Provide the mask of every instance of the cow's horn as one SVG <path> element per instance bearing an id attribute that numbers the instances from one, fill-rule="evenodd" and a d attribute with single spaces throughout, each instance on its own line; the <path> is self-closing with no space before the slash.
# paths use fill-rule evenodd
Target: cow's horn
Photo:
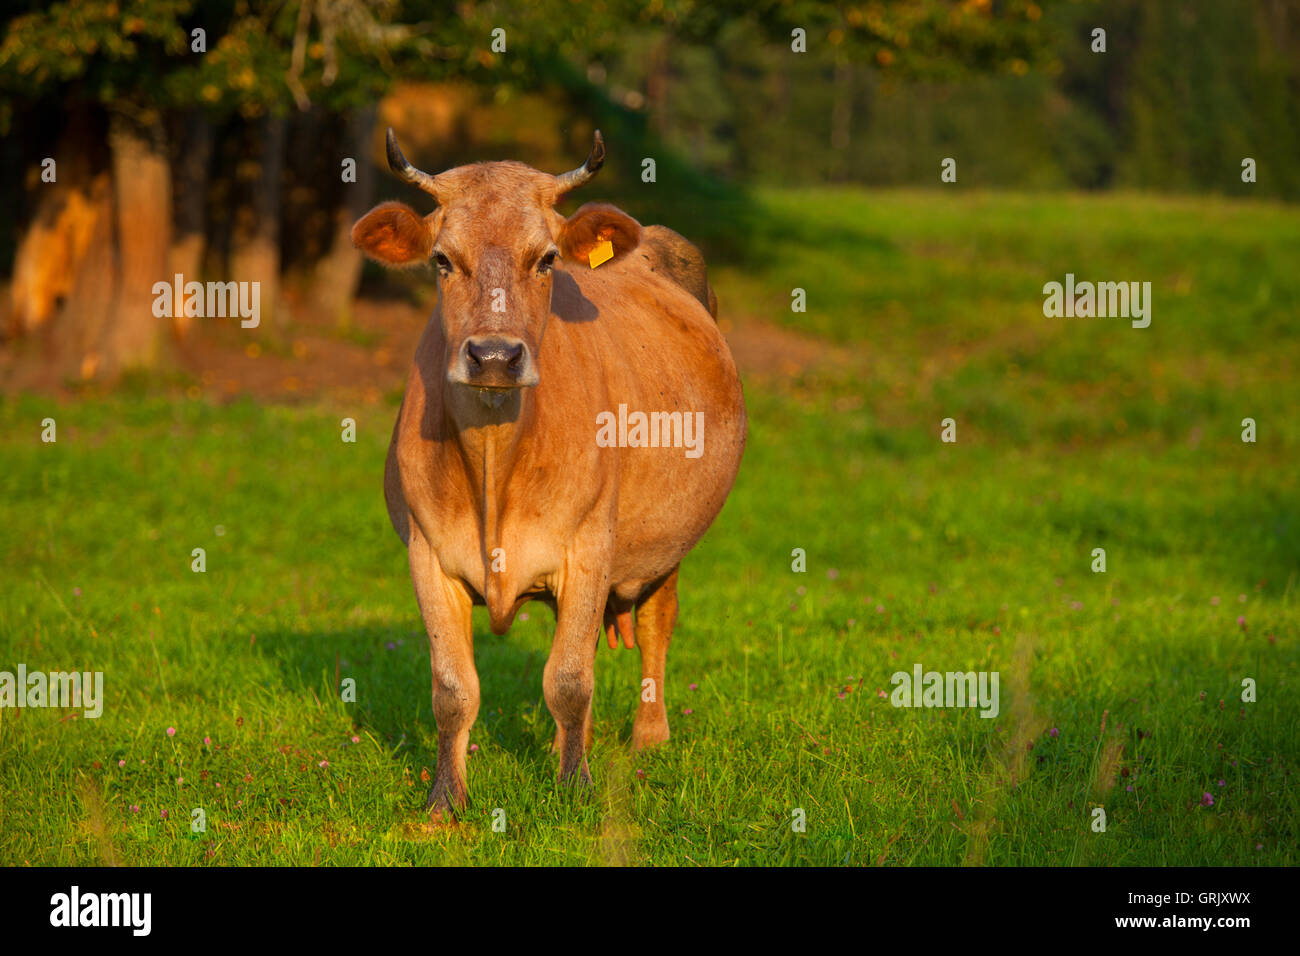
<path id="1" fill-rule="evenodd" d="M 555 177 L 557 184 L 557 194 L 563 194 L 588 182 L 602 166 L 605 158 L 605 146 L 600 131 L 596 130 L 594 134 L 593 146 L 584 164 L 576 169 Z"/>
<path id="2" fill-rule="evenodd" d="M 394 173 L 407 182 L 414 185 L 438 199 L 437 177 L 415 168 L 405 157 L 398 145 L 394 130 L 390 126 L 387 130 L 386 141 L 387 156 L 390 167 Z"/>

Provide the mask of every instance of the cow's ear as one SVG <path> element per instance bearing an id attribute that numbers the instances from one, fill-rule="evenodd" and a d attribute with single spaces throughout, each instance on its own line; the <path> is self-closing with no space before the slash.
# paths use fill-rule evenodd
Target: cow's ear
<path id="1" fill-rule="evenodd" d="M 618 259 L 635 249 L 640 242 L 642 229 L 637 221 L 612 205 L 601 203 L 590 203 L 581 207 L 563 223 L 557 242 L 563 258 L 593 268 L 607 261 Z"/>
<path id="2" fill-rule="evenodd" d="M 415 210 L 400 202 L 385 202 L 376 207 L 360 219 L 352 228 L 351 237 L 353 244 L 371 258 L 389 266 L 411 266 L 426 262 L 432 251 L 433 237 L 429 224 Z"/>

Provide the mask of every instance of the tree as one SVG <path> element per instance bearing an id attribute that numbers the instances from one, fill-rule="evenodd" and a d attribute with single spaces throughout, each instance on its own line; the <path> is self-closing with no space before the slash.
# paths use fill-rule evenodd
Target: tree
<path id="1" fill-rule="evenodd" d="M 23 137 L 58 160 L 58 183 L 31 182 L 32 212 L 16 251 L 12 332 L 42 334 L 76 374 L 112 378 L 128 367 L 155 365 L 190 326 L 183 312 L 170 319 L 153 308 L 153 285 L 174 275 L 195 276 L 205 261 L 223 268 L 222 278 L 262 283 L 261 303 L 284 325 L 277 287 L 291 262 L 310 283 L 312 306 L 342 317 L 356 285 L 361 260 L 346 238 L 350 223 L 369 202 L 373 175 L 363 162 L 376 102 L 399 79 L 458 80 L 496 89 L 540 87 L 574 75 L 574 64 L 615 53 L 633 32 L 659 31 L 660 80 L 666 79 L 674 40 L 709 43 L 731 20 L 751 23 L 773 42 L 789 43 L 792 29 L 803 29 L 842 64 L 833 136 L 842 143 L 852 128 L 850 63 L 871 62 L 906 75 L 964 70 L 1022 71 L 1043 57 L 1036 4 L 1022 0 L 912 0 L 845 7 L 821 0 L 608 0 L 580 5 L 568 0 L 456 3 L 418 0 L 62 0 L 48 5 L 28 0 L 27 10 L 0 22 L 0 133 L 18 124 L 42 129 L 47 115 L 69 117 L 51 137 Z M 339 187 L 337 155 L 328 174 L 303 172 L 321 157 L 296 153 L 285 145 L 304 127 L 323 131 L 359 163 L 356 179 Z M 287 180 L 327 212 L 327 243 L 311 243 L 315 259 L 303 260 L 295 222 L 285 220 Z"/>

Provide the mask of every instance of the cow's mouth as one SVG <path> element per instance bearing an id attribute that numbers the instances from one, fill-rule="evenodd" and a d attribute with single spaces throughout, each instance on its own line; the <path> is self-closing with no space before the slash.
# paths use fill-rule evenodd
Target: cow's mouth
<path id="1" fill-rule="evenodd" d="M 475 391 L 479 399 L 486 407 L 494 409 L 501 407 L 511 392 L 515 391 L 516 386 L 497 387 L 471 386 Z"/>

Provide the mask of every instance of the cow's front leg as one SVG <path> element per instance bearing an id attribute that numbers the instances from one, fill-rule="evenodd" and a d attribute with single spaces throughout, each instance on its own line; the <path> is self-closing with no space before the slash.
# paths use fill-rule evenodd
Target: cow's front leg
<path id="1" fill-rule="evenodd" d="M 434 821 L 440 821 L 467 804 L 466 763 L 469 733 L 477 715 L 480 701 L 479 682 L 474 664 L 471 615 L 472 601 L 462 585 L 446 577 L 418 527 L 412 525 L 409 546 L 410 567 L 417 599 L 429 638 L 432 676 L 432 705 L 438 733 L 438 753 L 434 779 L 426 805 Z"/>
<path id="2" fill-rule="evenodd" d="M 555 748 L 561 753 L 559 778 L 562 782 L 576 778 L 580 783 L 589 784 L 591 779 L 585 756 L 591 728 L 591 707 L 594 684 L 594 660 L 608 587 L 607 577 L 602 573 L 566 583 L 563 596 L 559 597 L 555 638 L 543 674 L 543 690 L 548 707 L 557 725 Z"/>

